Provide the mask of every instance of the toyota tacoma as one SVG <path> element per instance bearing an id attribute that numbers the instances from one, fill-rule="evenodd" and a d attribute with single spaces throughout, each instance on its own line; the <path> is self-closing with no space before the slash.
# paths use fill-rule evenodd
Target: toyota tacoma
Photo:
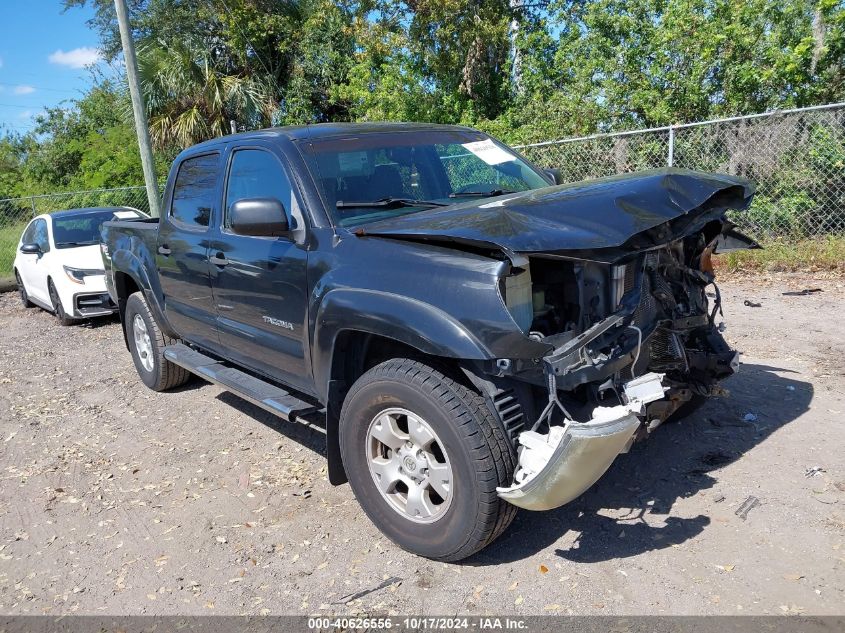
<path id="1" fill-rule="evenodd" d="M 109 293 L 119 309 L 126 343 L 142 381 L 152 390 L 169 390 L 196 374 L 289 421 L 305 423 L 325 434 L 329 481 L 349 484 L 365 513 L 384 534 L 410 552 L 441 561 L 459 561 L 489 544 L 507 528 L 519 507 L 545 511 L 575 499 L 600 478 L 619 454 L 671 417 L 681 417 L 709 396 L 721 394 L 720 381 L 736 371 L 739 358 L 720 335 L 721 304 L 710 259 L 716 251 L 757 246 L 736 230 L 726 214 L 747 209 L 754 191 L 750 182 L 736 177 L 669 168 L 561 185 L 556 172 L 541 170 L 499 141 L 471 128 L 422 124 L 322 124 L 255 131 L 215 139 L 187 149 L 174 160 L 164 192 L 162 218 L 105 222 L 101 243 Z"/>

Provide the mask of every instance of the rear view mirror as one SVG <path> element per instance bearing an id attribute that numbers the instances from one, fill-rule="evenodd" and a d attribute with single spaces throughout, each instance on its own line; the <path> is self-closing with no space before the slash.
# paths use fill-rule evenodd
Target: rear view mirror
<path id="1" fill-rule="evenodd" d="M 552 180 L 555 185 L 564 184 L 564 180 L 561 171 L 558 169 L 545 169 L 544 171 L 547 176 Z"/>
<path id="2" fill-rule="evenodd" d="M 231 205 L 229 209 L 229 227 L 235 234 L 250 236 L 261 236 L 276 237 L 287 236 L 289 232 L 289 227 L 284 207 L 279 200 L 272 198 L 253 198 L 239 200 Z"/>
<path id="3" fill-rule="evenodd" d="M 20 249 L 19 249 L 21 253 L 28 254 L 41 254 L 41 249 L 39 245 L 35 243 L 26 243 L 21 245 Z"/>

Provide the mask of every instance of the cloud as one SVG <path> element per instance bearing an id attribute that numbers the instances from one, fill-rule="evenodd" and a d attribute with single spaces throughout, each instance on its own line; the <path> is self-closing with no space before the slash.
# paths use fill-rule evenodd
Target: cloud
<path id="1" fill-rule="evenodd" d="M 26 95 L 34 93 L 36 90 L 33 86 L 27 85 L 19 85 L 14 87 L 13 94 L 18 95 Z"/>
<path id="2" fill-rule="evenodd" d="M 101 54 L 98 49 L 91 47 L 81 47 L 67 51 L 64 51 L 60 49 L 49 55 L 48 60 L 52 63 L 65 66 L 72 68 L 79 69 L 98 62 L 101 58 Z"/>

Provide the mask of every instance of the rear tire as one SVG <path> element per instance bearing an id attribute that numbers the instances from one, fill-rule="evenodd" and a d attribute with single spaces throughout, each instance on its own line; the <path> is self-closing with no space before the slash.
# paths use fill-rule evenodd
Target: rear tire
<path id="1" fill-rule="evenodd" d="M 496 487 L 511 485 L 516 459 L 515 449 L 481 396 L 437 370 L 419 361 L 407 359 L 392 359 L 375 366 L 356 381 L 346 398 L 340 416 L 339 438 L 344 467 L 358 502 L 375 525 L 397 545 L 415 554 L 439 561 L 459 561 L 484 548 L 504 532 L 515 516 L 517 508 L 498 498 Z"/>
<path id="2" fill-rule="evenodd" d="M 52 279 L 48 279 L 48 291 L 54 313 L 61 326 L 68 326 L 73 324 L 76 320 L 67 315 L 64 309 L 59 296 Z"/>
<path id="3" fill-rule="evenodd" d="M 124 326 L 132 358 L 139 376 L 146 386 L 155 391 L 162 391 L 182 385 L 190 379 L 191 374 L 185 369 L 167 360 L 164 356 L 164 347 L 179 341 L 163 335 L 156 322 L 141 291 L 134 293 L 128 298 L 124 315 Z"/>
<path id="4" fill-rule="evenodd" d="M 22 303 L 25 308 L 32 308 L 35 304 L 30 301 L 29 298 L 28 293 L 22 280 L 17 270 L 15 270 L 15 276 L 20 296 Z"/>

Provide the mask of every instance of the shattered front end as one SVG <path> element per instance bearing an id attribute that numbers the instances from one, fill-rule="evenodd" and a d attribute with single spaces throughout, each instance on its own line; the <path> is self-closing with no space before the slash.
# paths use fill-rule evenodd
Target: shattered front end
<path id="1" fill-rule="evenodd" d="M 590 420 L 580 423 L 568 420 L 561 426 L 550 426 L 548 433 L 542 434 L 535 431 L 524 431 L 519 437 L 521 449 L 512 487 L 497 489 L 499 496 L 516 506 L 531 510 L 549 510 L 568 503 L 582 494 L 604 474 L 619 453 L 625 452 L 641 424 L 645 405 L 663 398 L 662 375 L 651 373 L 627 384 L 626 391 L 636 382 L 637 392 L 626 404 L 609 407 L 596 407 Z"/>
<path id="2" fill-rule="evenodd" d="M 532 366 L 515 363 L 513 377 L 535 383 L 531 390 L 538 413 L 520 429 L 510 429 L 520 457 L 512 486 L 498 489 L 499 496 L 517 506 L 532 510 L 548 510 L 572 501 L 597 481 L 613 462 L 637 438 L 646 436 L 687 402 L 725 393 L 718 383 L 738 369 L 738 354 L 725 342 L 715 318 L 722 310 L 709 259 L 721 232 L 714 227 L 612 262 L 600 262 L 533 254 L 524 270 L 530 275 L 534 310 L 529 336 L 537 341 L 554 345 L 553 350 Z"/>

